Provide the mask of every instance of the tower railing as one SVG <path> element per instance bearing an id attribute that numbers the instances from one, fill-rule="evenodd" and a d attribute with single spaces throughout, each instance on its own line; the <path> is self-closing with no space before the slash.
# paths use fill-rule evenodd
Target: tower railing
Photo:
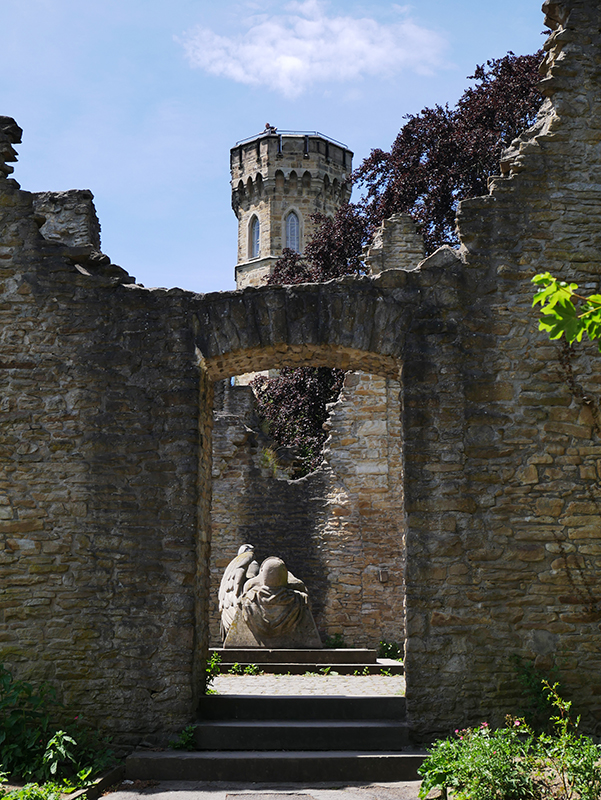
<path id="1" fill-rule="evenodd" d="M 320 132 L 316 131 L 300 131 L 269 128 L 259 133 L 236 142 L 235 147 L 251 142 L 259 138 L 267 137 L 290 136 L 318 137 L 324 140 L 337 145 L 345 149 L 349 149 L 347 145 Z"/>

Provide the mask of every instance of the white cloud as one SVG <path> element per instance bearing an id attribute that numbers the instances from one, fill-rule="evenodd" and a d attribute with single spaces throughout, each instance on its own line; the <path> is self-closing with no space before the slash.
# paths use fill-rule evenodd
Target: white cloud
<path id="1" fill-rule="evenodd" d="M 275 15 L 256 15 L 247 21 L 247 32 L 234 36 L 221 36 L 209 29 L 199 26 L 186 34 L 182 42 L 191 65 L 202 69 L 211 74 L 254 86 L 264 86 L 293 99 L 313 85 L 355 81 L 363 77 L 389 78 L 407 70 L 428 74 L 441 64 L 441 57 L 447 43 L 439 34 L 418 25 L 407 18 L 384 25 L 369 17 L 328 16 L 319 0 L 291 3 L 288 7 L 290 13 Z"/>

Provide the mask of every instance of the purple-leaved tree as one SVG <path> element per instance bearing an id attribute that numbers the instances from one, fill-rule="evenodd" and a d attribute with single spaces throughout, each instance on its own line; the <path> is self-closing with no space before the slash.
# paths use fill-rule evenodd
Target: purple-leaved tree
<path id="1" fill-rule="evenodd" d="M 290 284 L 325 281 L 348 274 L 360 275 L 365 272 L 362 256 L 363 249 L 381 222 L 394 213 L 407 213 L 414 219 L 424 239 L 427 254 L 444 244 L 456 245 L 455 217 L 458 200 L 486 194 L 488 176 L 497 174 L 502 151 L 522 132 L 534 122 L 542 98 L 537 89 L 542 50 L 532 55 L 516 56 L 512 53 L 477 67 L 471 77 L 476 83 L 465 91 L 454 108 L 439 106 L 423 109 L 418 115 L 408 115 L 389 152 L 374 149 L 353 174 L 354 183 L 363 189 L 363 196 L 359 203 L 343 205 L 332 218 L 317 213 L 312 218 L 319 226 L 302 255 L 285 249 L 268 282 L 272 284 Z M 259 377 L 252 384 L 257 397 L 258 409 L 277 444 L 296 447 L 299 456 L 292 474 L 299 477 L 315 469 L 321 462 L 325 433 L 322 426 L 327 416 L 326 405 L 338 398 L 344 375 L 340 370 L 303 367 L 295 369 L 285 368 L 274 378 Z"/>

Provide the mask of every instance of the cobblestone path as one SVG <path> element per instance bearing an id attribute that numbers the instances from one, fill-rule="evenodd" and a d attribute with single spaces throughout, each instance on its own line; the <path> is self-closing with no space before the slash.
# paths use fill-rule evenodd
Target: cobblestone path
<path id="1" fill-rule="evenodd" d="M 319 695 L 368 696 L 392 696 L 405 694 L 405 676 L 383 676 L 379 675 L 369 676 L 326 675 L 275 675 L 267 674 L 254 676 L 225 674 L 217 677 L 214 681 L 211 688 L 220 694 L 259 695 Z"/>

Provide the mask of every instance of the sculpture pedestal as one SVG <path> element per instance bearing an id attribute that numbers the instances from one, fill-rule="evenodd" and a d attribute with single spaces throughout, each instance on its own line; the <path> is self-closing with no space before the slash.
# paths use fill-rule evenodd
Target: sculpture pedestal
<path id="1" fill-rule="evenodd" d="M 224 643 L 224 649 L 237 648 L 301 649 L 319 649 L 323 647 L 312 615 L 309 609 L 304 613 L 300 622 L 294 629 L 288 633 L 272 636 L 263 640 L 259 640 L 249 627 L 244 618 L 242 609 L 238 608 Z"/>
<path id="2" fill-rule="evenodd" d="M 267 674 L 299 674 L 314 673 L 348 675 L 381 675 L 383 670 L 389 675 L 400 675 L 404 673 L 403 663 L 397 660 L 378 658 L 376 649 L 359 648 L 283 649 L 254 648 L 210 648 L 209 655 L 219 655 L 221 671 L 225 675 L 235 667 L 239 674 L 249 667 Z"/>

